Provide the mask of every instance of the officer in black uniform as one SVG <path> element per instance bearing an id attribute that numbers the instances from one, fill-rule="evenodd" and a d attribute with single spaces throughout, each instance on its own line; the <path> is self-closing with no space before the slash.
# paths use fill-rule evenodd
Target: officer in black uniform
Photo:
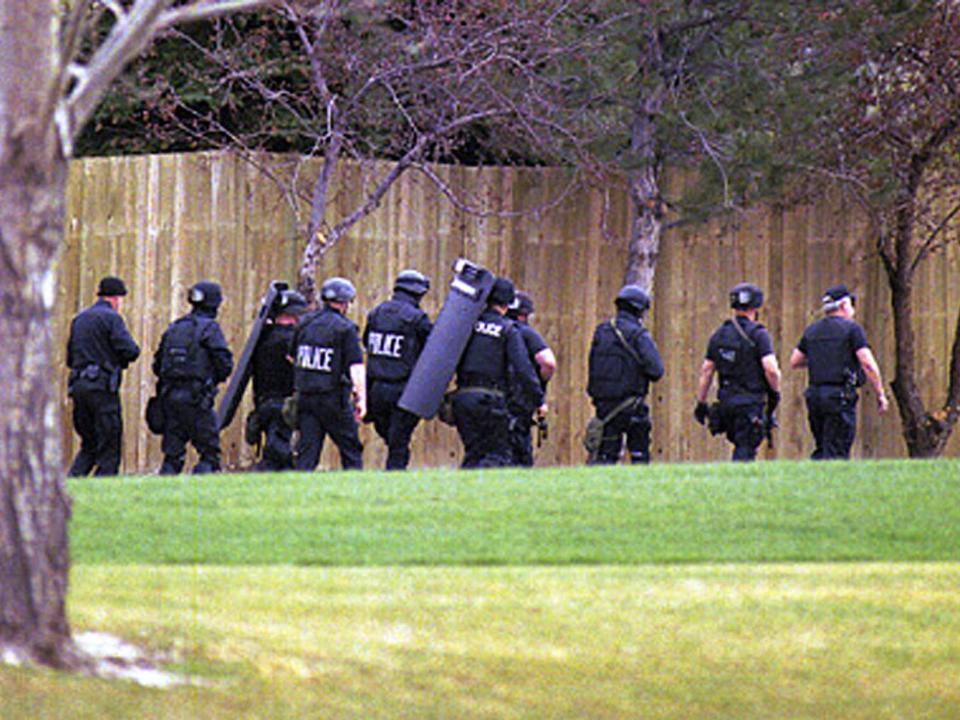
<path id="1" fill-rule="evenodd" d="M 512 378 L 517 392 L 521 393 L 520 402 L 527 407 L 539 407 L 543 402 L 543 394 L 539 379 L 530 360 L 517 324 L 505 317 L 509 305 L 514 299 L 514 286 L 508 278 L 497 277 L 487 300 L 487 307 L 477 321 L 457 367 L 457 390 L 453 398 L 453 409 L 456 426 L 465 449 L 462 468 L 510 466 L 513 456 L 508 435 L 509 419 L 507 396 Z"/>
<path id="2" fill-rule="evenodd" d="M 758 447 L 773 426 L 775 409 L 779 403 L 781 374 L 769 333 L 763 325 L 757 322 L 759 309 L 763 303 L 763 291 L 754 284 L 742 283 L 735 286 L 729 295 L 734 317 L 724 322 L 711 336 L 700 372 L 694 417 L 701 424 L 705 424 L 708 416 L 707 396 L 715 373 L 719 375 L 718 403 L 719 421 L 711 430 L 725 433 L 728 440 L 734 444 L 732 459 L 736 461 L 751 461 L 755 459 Z"/>
<path id="3" fill-rule="evenodd" d="M 617 313 L 614 319 L 602 323 L 596 328 L 590 348 L 589 363 L 588 393 L 600 418 L 608 417 L 617 407 L 622 408 L 607 422 L 596 460 L 600 464 L 612 464 L 618 462 L 625 436 L 632 463 L 648 463 L 650 459 L 650 438 L 651 424 L 649 410 L 645 400 L 650 383 L 659 380 L 664 372 L 663 362 L 651 335 L 643 324 L 643 318 L 650 305 L 650 298 L 642 288 L 633 283 L 622 287 L 616 298 Z"/>
<path id="4" fill-rule="evenodd" d="M 420 301 L 430 287 L 429 278 L 415 270 L 410 269 L 400 272 L 395 281 L 393 298 L 379 305 L 369 313 L 363 335 L 363 341 L 367 351 L 367 371 L 368 408 L 365 420 L 373 423 L 377 433 L 388 445 L 386 470 L 404 470 L 409 463 L 411 438 L 420 418 L 396 405 L 432 328 L 431 320 L 420 307 Z"/>
<path id="5" fill-rule="evenodd" d="M 545 397 L 548 382 L 556 371 L 557 363 L 555 355 L 538 331 L 531 326 L 529 320 L 535 309 L 532 298 L 527 292 L 518 291 L 513 301 L 508 308 L 507 317 L 515 321 L 523 339 L 531 363 L 536 371 Z M 522 401 L 523 396 L 522 389 L 512 387 L 508 399 L 508 408 L 510 415 L 510 428 L 509 433 L 514 465 L 528 467 L 534 466 L 533 447 L 531 439 L 531 429 L 535 419 L 545 422 L 548 409 L 546 402 L 537 407 L 525 406 Z"/>
<path id="6" fill-rule="evenodd" d="M 90 307 L 79 313 L 72 321 L 67 347 L 67 364 L 70 369 L 68 391 L 73 400 L 73 424 L 81 439 L 81 446 L 69 470 L 69 476 L 86 476 L 94 469 L 97 476 L 110 476 L 118 474 L 121 456 L 122 418 L 119 393 L 122 371 L 140 356 L 140 348 L 130 335 L 119 312 L 123 296 L 127 295 L 127 289 L 120 278 L 109 276 L 101 279 L 98 288 L 98 300 Z"/>
<path id="7" fill-rule="evenodd" d="M 280 471 L 293 469 L 293 454 L 291 445 L 292 429 L 284 420 L 282 410 L 285 399 L 294 393 L 294 369 L 289 355 L 291 342 L 300 316 L 308 309 L 304 296 L 295 290 L 284 290 L 279 295 L 270 311 L 270 316 L 264 326 L 251 360 L 254 401 L 254 425 L 258 439 L 264 439 L 261 458 L 256 467 L 259 471 Z"/>
<path id="8" fill-rule="evenodd" d="M 358 420 L 366 414 L 366 396 L 363 354 L 356 325 L 344 316 L 350 303 L 357 295 L 351 282 L 338 276 L 325 281 L 320 289 L 323 308 L 304 317 L 298 325 L 290 344 L 290 354 L 294 362 L 294 382 L 297 398 L 297 411 L 300 434 L 295 465 L 298 470 L 313 471 L 318 464 L 325 437 L 328 433 L 339 450 L 343 469 L 362 469 L 362 446 L 358 433 Z"/>
<path id="9" fill-rule="evenodd" d="M 825 316 L 807 327 L 789 360 L 792 368 L 808 367 L 809 373 L 809 385 L 805 393 L 809 424 L 815 440 L 813 459 L 849 459 L 856 429 L 856 405 L 858 401 L 858 388 L 866 375 L 876 393 L 879 412 L 884 413 L 889 407 L 878 364 L 868 344 L 863 328 L 853 320 L 855 313 L 855 297 L 842 283 L 828 289 L 822 299 Z"/>
<path id="10" fill-rule="evenodd" d="M 158 379 L 158 394 L 161 400 L 165 420 L 161 446 L 164 457 L 160 474 L 178 474 L 183 469 L 187 441 L 191 442 L 199 454 L 199 459 L 193 470 L 194 475 L 220 471 L 221 450 L 214 402 L 218 384 L 228 379 L 233 367 L 233 358 L 216 317 L 223 298 L 220 284 L 202 280 L 191 287 L 188 293 L 188 301 L 192 307 L 191 312 L 173 322 L 164 333 L 153 359 L 153 371 Z"/>

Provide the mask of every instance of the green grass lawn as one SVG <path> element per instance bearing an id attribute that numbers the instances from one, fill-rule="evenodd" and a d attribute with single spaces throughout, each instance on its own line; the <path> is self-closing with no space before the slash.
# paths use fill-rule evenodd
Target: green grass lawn
<path id="1" fill-rule="evenodd" d="M 0 718 L 731 718 L 960 718 L 960 461 L 935 462 L 795 463 L 484 472 L 357 473 L 72 481 L 74 568 L 69 603 L 73 629 L 111 632 L 150 650 L 199 683 L 169 690 L 0 666 Z"/>
<path id="2" fill-rule="evenodd" d="M 75 513 L 71 537 L 75 563 L 122 563 L 252 565 L 276 564 L 353 566 L 605 564 L 808 561 L 960 561 L 960 461 L 846 463 L 773 463 L 594 468 L 557 468 L 527 471 L 290 474 L 160 478 L 90 479 L 71 482 Z"/>

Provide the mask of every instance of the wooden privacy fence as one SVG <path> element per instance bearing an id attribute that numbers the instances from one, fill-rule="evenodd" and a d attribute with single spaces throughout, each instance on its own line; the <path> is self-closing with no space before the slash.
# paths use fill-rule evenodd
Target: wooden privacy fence
<path id="1" fill-rule="evenodd" d="M 202 154 L 88 159 L 72 163 L 69 183 L 66 240 L 58 262 L 58 297 L 55 320 L 57 360 L 62 367 L 70 318 L 94 300 L 98 278 L 109 273 L 121 276 L 131 290 L 121 311 L 144 354 L 124 376 L 124 472 L 151 472 L 160 465 L 159 439 L 146 431 L 142 411 L 154 388 L 151 360 L 166 324 L 187 311 L 186 289 L 201 278 L 215 280 L 225 288 L 220 320 L 231 348 L 238 355 L 261 296 L 271 279 L 294 281 L 303 245 L 294 214 L 272 181 L 232 154 Z M 379 208 L 325 255 L 318 279 L 338 274 L 354 280 L 360 294 L 349 315 L 362 326 L 367 311 L 390 295 L 395 273 L 412 266 L 431 276 L 434 286 L 423 305 L 434 316 L 443 301 L 454 261 L 462 255 L 510 277 L 536 299 L 534 323 L 557 353 L 560 368 L 547 393 L 551 411 L 550 438 L 537 452 L 537 464 L 577 464 L 584 460 L 579 436 L 592 411 L 585 394 L 587 351 L 595 324 L 610 316 L 623 273 L 631 213 L 625 192 L 578 191 L 551 210 L 544 209 L 569 180 L 564 171 L 440 166 L 433 169 L 443 180 L 501 212 L 480 217 L 456 210 L 422 174 L 408 173 L 390 191 Z M 728 315 L 727 291 L 740 280 L 759 283 L 768 298 L 761 317 L 770 329 L 781 365 L 785 365 L 806 324 L 814 319 L 823 289 L 843 280 L 859 294 L 858 311 L 888 381 L 892 379 L 893 340 L 887 288 L 879 262 L 864 241 L 865 227 L 853 209 L 840 202 L 786 211 L 760 207 L 744 215 L 735 226 L 715 224 L 667 232 L 659 256 L 650 326 L 666 363 L 666 376 L 651 390 L 654 462 L 705 461 L 728 458 L 730 447 L 691 420 L 697 375 L 710 332 Z M 924 264 L 916 291 L 919 379 L 928 399 L 943 397 L 952 330 L 960 302 L 960 252 L 955 247 Z M 803 458 L 812 450 L 802 399 L 806 374 L 784 368 L 784 393 L 776 449 L 763 451 L 766 457 Z M 896 410 L 881 418 L 870 391 L 864 393 L 855 456 L 892 457 L 906 454 Z M 454 430 L 436 421 L 421 424 L 414 437 L 412 467 L 457 465 L 462 452 Z M 222 435 L 226 466 L 248 466 L 252 451 L 242 443 L 242 419 L 252 404 L 247 396 L 235 422 Z M 347 166 L 336 180 L 335 202 L 328 219 L 353 207 L 361 180 L 357 166 Z M 76 451 L 63 370 L 59 376 L 66 458 Z M 369 426 L 363 426 L 366 466 L 381 467 L 386 453 Z M 327 447 L 321 465 L 339 467 L 336 452 Z M 946 452 L 957 456 L 960 440 L 954 436 Z"/>

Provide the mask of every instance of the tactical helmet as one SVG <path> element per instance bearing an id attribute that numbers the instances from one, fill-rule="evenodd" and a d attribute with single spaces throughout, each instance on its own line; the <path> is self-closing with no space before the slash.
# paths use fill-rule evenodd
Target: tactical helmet
<path id="1" fill-rule="evenodd" d="M 528 316 L 534 314 L 534 306 L 532 298 L 528 293 L 521 291 L 517 291 L 514 299 L 508 308 L 508 315 L 514 318 L 521 316 Z"/>
<path id="2" fill-rule="evenodd" d="M 321 287 L 321 297 L 324 302 L 340 302 L 347 303 L 352 301 L 356 296 L 356 290 L 352 283 L 347 279 L 340 277 L 334 277 L 326 280 Z"/>
<path id="3" fill-rule="evenodd" d="M 399 273 L 396 279 L 394 287 L 395 291 L 401 290 L 416 296 L 420 297 L 427 293 L 430 288 L 430 282 L 428 277 L 421 273 L 413 269 L 406 269 Z"/>
<path id="4" fill-rule="evenodd" d="M 488 304 L 492 304 L 509 306 L 513 302 L 515 295 L 515 289 L 511 280 L 505 277 L 498 276 L 495 280 L 487 300 Z"/>
<path id="5" fill-rule="evenodd" d="M 615 303 L 619 309 L 630 311 L 640 316 L 649 309 L 651 303 L 650 298 L 646 291 L 636 284 L 629 284 L 622 287 L 616 296 Z"/>
<path id="6" fill-rule="evenodd" d="M 219 307 L 223 299 L 220 285 L 214 282 L 208 281 L 201 281 L 190 287 L 188 295 L 188 302 L 195 306 L 199 306 L 215 310 Z"/>
<path id="7" fill-rule="evenodd" d="M 281 314 L 298 315 L 304 313 L 308 308 L 307 302 L 303 295 L 295 290 L 288 289 L 282 291 L 279 295 L 274 306 L 276 314 Z"/>
<path id="8" fill-rule="evenodd" d="M 742 310 L 756 309 L 762 306 L 764 299 L 763 292 L 758 286 L 751 283 L 740 283 L 733 287 L 729 294 L 731 308 Z"/>

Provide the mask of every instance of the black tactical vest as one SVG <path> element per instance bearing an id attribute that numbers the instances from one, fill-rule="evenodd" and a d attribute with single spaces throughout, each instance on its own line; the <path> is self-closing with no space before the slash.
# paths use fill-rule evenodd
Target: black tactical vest
<path id="1" fill-rule="evenodd" d="M 598 326 L 595 332 L 589 355 L 589 372 L 587 393 L 595 400 L 616 399 L 636 395 L 643 397 L 647 394 L 649 382 L 637 361 L 617 335 L 610 320 Z M 636 353 L 633 338 L 638 334 L 647 331 L 638 324 L 622 322 L 618 317 L 617 326 L 626 341 Z"/>
<path id="2" fill-rule="evenodd" d="M 393 299 L 381 304 L 369 314 L 365 334 L 367 357 L 367 375 L 370 380 L 395 381 L 405 380 L 411 373 L 421 350 L 416 330 L 416 323 L 423 314 L 422 310 L 409 302 Z"/>
<path id="3" fill-rule="evenodd" d="M 854 329 L 854 322 L 834 317 L 826 317 L 811 325 L 805 333 L 806 350 L 809 372 L 810 385 L 860 385 L 863 381 L 862 369 L 854 351 L 852 333 Z"/>
<path id="4" fill-rule="evenodd" d="M 253 388 L 255 398 L 276 398 L 290 396 L 293 391 L 294 368 L 287 358 L 290 343 L 296 329 L 294 325 L 271 324 L 266 326 L 253 355 L 253 368 L 252 372 Z"/>
<path id="5" fill-rule="evenodd" d="M 757 346 L 752 337 L 760 325 L 753 322 L 741 323 L 742 334 L 735 325 L 736 319 L 726 321 L 718 330 L 713 343 L 716 355 L 715 363 L 719 376 L 720 388 L 727 394 L 762 394 L 766 392 L 767 386 Z"/>
<path id="6" fill-rule="evenodd" d="M 507 355 L 506 350 L 508 333 L 517 331 L 512 326 L 513 321 L 505 318 L 495 311 L 485 310 L 475 324 L 473 332 L 464 351 L 457 369 L 458 381 L 459 386 L 479 386 L 507 390 Z"/>
<path id="7" fill-rule="evenodd" d="M 342 345 L 343 337 L 348 321 L 333 310 L 324 310 L 307 316 L 301 323 L 296 335 L 296 345 L 293 349 L 294 371 L 294 381 L 296 389 L 302 392 L 328 392 L 340 389 L 346 384 Z"/>
<path id="8" fill-rule="evenodd" d="M 180 382 L 189 381 L 205 381 L 212 378 L 212 368 L 209 356 L 200 343 L 205 323 L 213 321 L 192 314 L 176 320 L 168 329 L 162 342 L 159 377 L 164 381 Z"/>

